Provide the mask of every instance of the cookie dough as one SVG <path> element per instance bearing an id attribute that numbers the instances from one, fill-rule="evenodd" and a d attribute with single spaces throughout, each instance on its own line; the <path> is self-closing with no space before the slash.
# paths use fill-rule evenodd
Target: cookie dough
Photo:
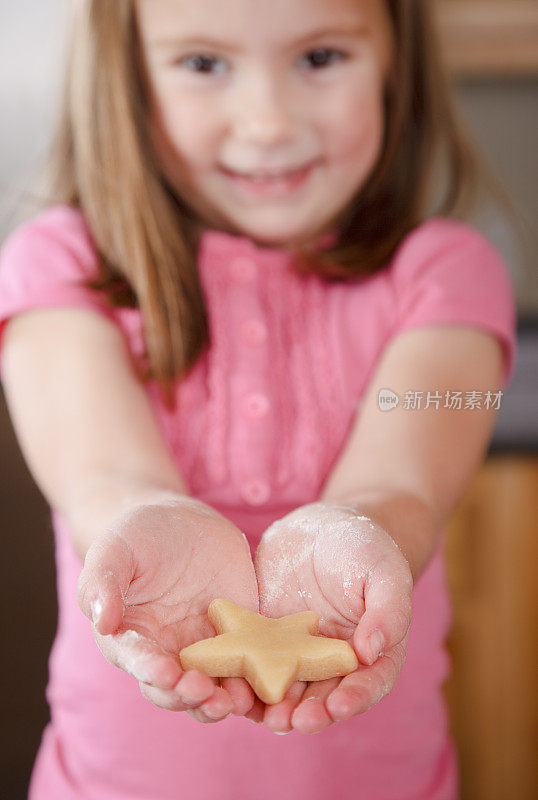
<path id="1" fill-rule="evenodd" d="M 198 669 L 212 677 L 244 677 L 260 699 L 267 704 L 275 704 L 282 700 L 287 690 L 294 681 L 315 681 L 348 674 L 358 668 L 358 659 L 352 647 L 343 640 L 316 635 L 318 628 L 318 615 L 313 611 L 305 611 L 278 618 L 266 617 L 226 599 L 221 598 L 211 601 L 207 615 L 219 635 L 193 643 L 178 653 L 183 670 Z"/>

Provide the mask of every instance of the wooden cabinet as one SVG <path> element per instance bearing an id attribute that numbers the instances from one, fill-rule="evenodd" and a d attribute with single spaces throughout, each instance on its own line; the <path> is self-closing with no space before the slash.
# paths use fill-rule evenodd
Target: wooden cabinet
<path id="1" fill-rule="evenodd" d="M 458 77 L 538 77 L 538 0 L 435 0 L 435 10 L 438 16 L 446 60 L 452 74 Z"/>
<path id="2" fill-rule="evenodd" d="M 453 603 L 453 625 L 448 645 L 452 661 L 452 676 L 444 687 L 451 714 L 452 732 L 459 750 L 462 785 L 461 800 L 535 800 L 538 789 L 538 456 L 510 456 L 490 455 L 475 477 L 449 524 L 446 551 L 448 577 Z"/>

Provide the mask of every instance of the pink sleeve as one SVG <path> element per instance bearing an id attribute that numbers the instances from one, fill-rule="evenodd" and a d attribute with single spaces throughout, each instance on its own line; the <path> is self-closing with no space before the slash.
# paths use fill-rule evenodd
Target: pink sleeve
<path id="1" fill-rule="evenodd" d="M 466 223 L 439 217 L 434 217 L 409 234 L 392 261 L 390 273 L 397 304 L 397 332 L 426 325 L 439 324 L 467 325 L 486 330 L 497 336 L 503 346 L 504 360 L 503 387 L 508 385 L 514 373 L 517 353 L 517 308 L 509 271 L 500 254 L 481 233 Z"/>
<path id="2" fill-rule="evenodd" d="M 78 210 L 64 205 L 58 205 L 44 210 L 29 221 L 20 225 L 7 237 L 0 251 L 0 378 L 2 369 L 1 357 L 3 333 L 7 322 L 12 316 L 25 310 L 48 307 L 77 307 L 91 309 L 113 320 L 113 311 L 99 292 L 78 285 L 80 281 L 97 273 L 96 254 L 82 215 Z"/>

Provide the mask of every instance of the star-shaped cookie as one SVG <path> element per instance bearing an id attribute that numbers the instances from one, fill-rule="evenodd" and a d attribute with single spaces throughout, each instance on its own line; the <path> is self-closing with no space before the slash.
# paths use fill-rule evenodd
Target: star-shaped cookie
<path id="1" fill-rule="evenodd" d="M 287 690 L 294 681 L 315 681 L 348 674 L 358 668 L 358 659 L 352 647 L 343 640 L 316 635 L 318 628 L 318 615 L 313 611 L 305 611 L 278 618 L 266 617 L 226 599 L 221 598 L 211 601 L 207 615 L 219 635 L 193 643 L 179 652 L 182 669 L 198 669 L 212 677 L 245 677 L 258 697 L 266 704 L 275 704 L 282 700 Z"/>

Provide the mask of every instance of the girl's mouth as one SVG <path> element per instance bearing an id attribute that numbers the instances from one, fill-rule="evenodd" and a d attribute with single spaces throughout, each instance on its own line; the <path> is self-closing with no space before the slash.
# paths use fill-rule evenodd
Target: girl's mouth
<path id="1" fill-rule="evenodd" d="M 244 193 L 272 197 L 283 197 L 295 191 L 306 182 L 318 162 L 314 161 L 298 169 L 273 175 L 239 174 L 221 166 L 221 170 L 235 188 Z"/>

